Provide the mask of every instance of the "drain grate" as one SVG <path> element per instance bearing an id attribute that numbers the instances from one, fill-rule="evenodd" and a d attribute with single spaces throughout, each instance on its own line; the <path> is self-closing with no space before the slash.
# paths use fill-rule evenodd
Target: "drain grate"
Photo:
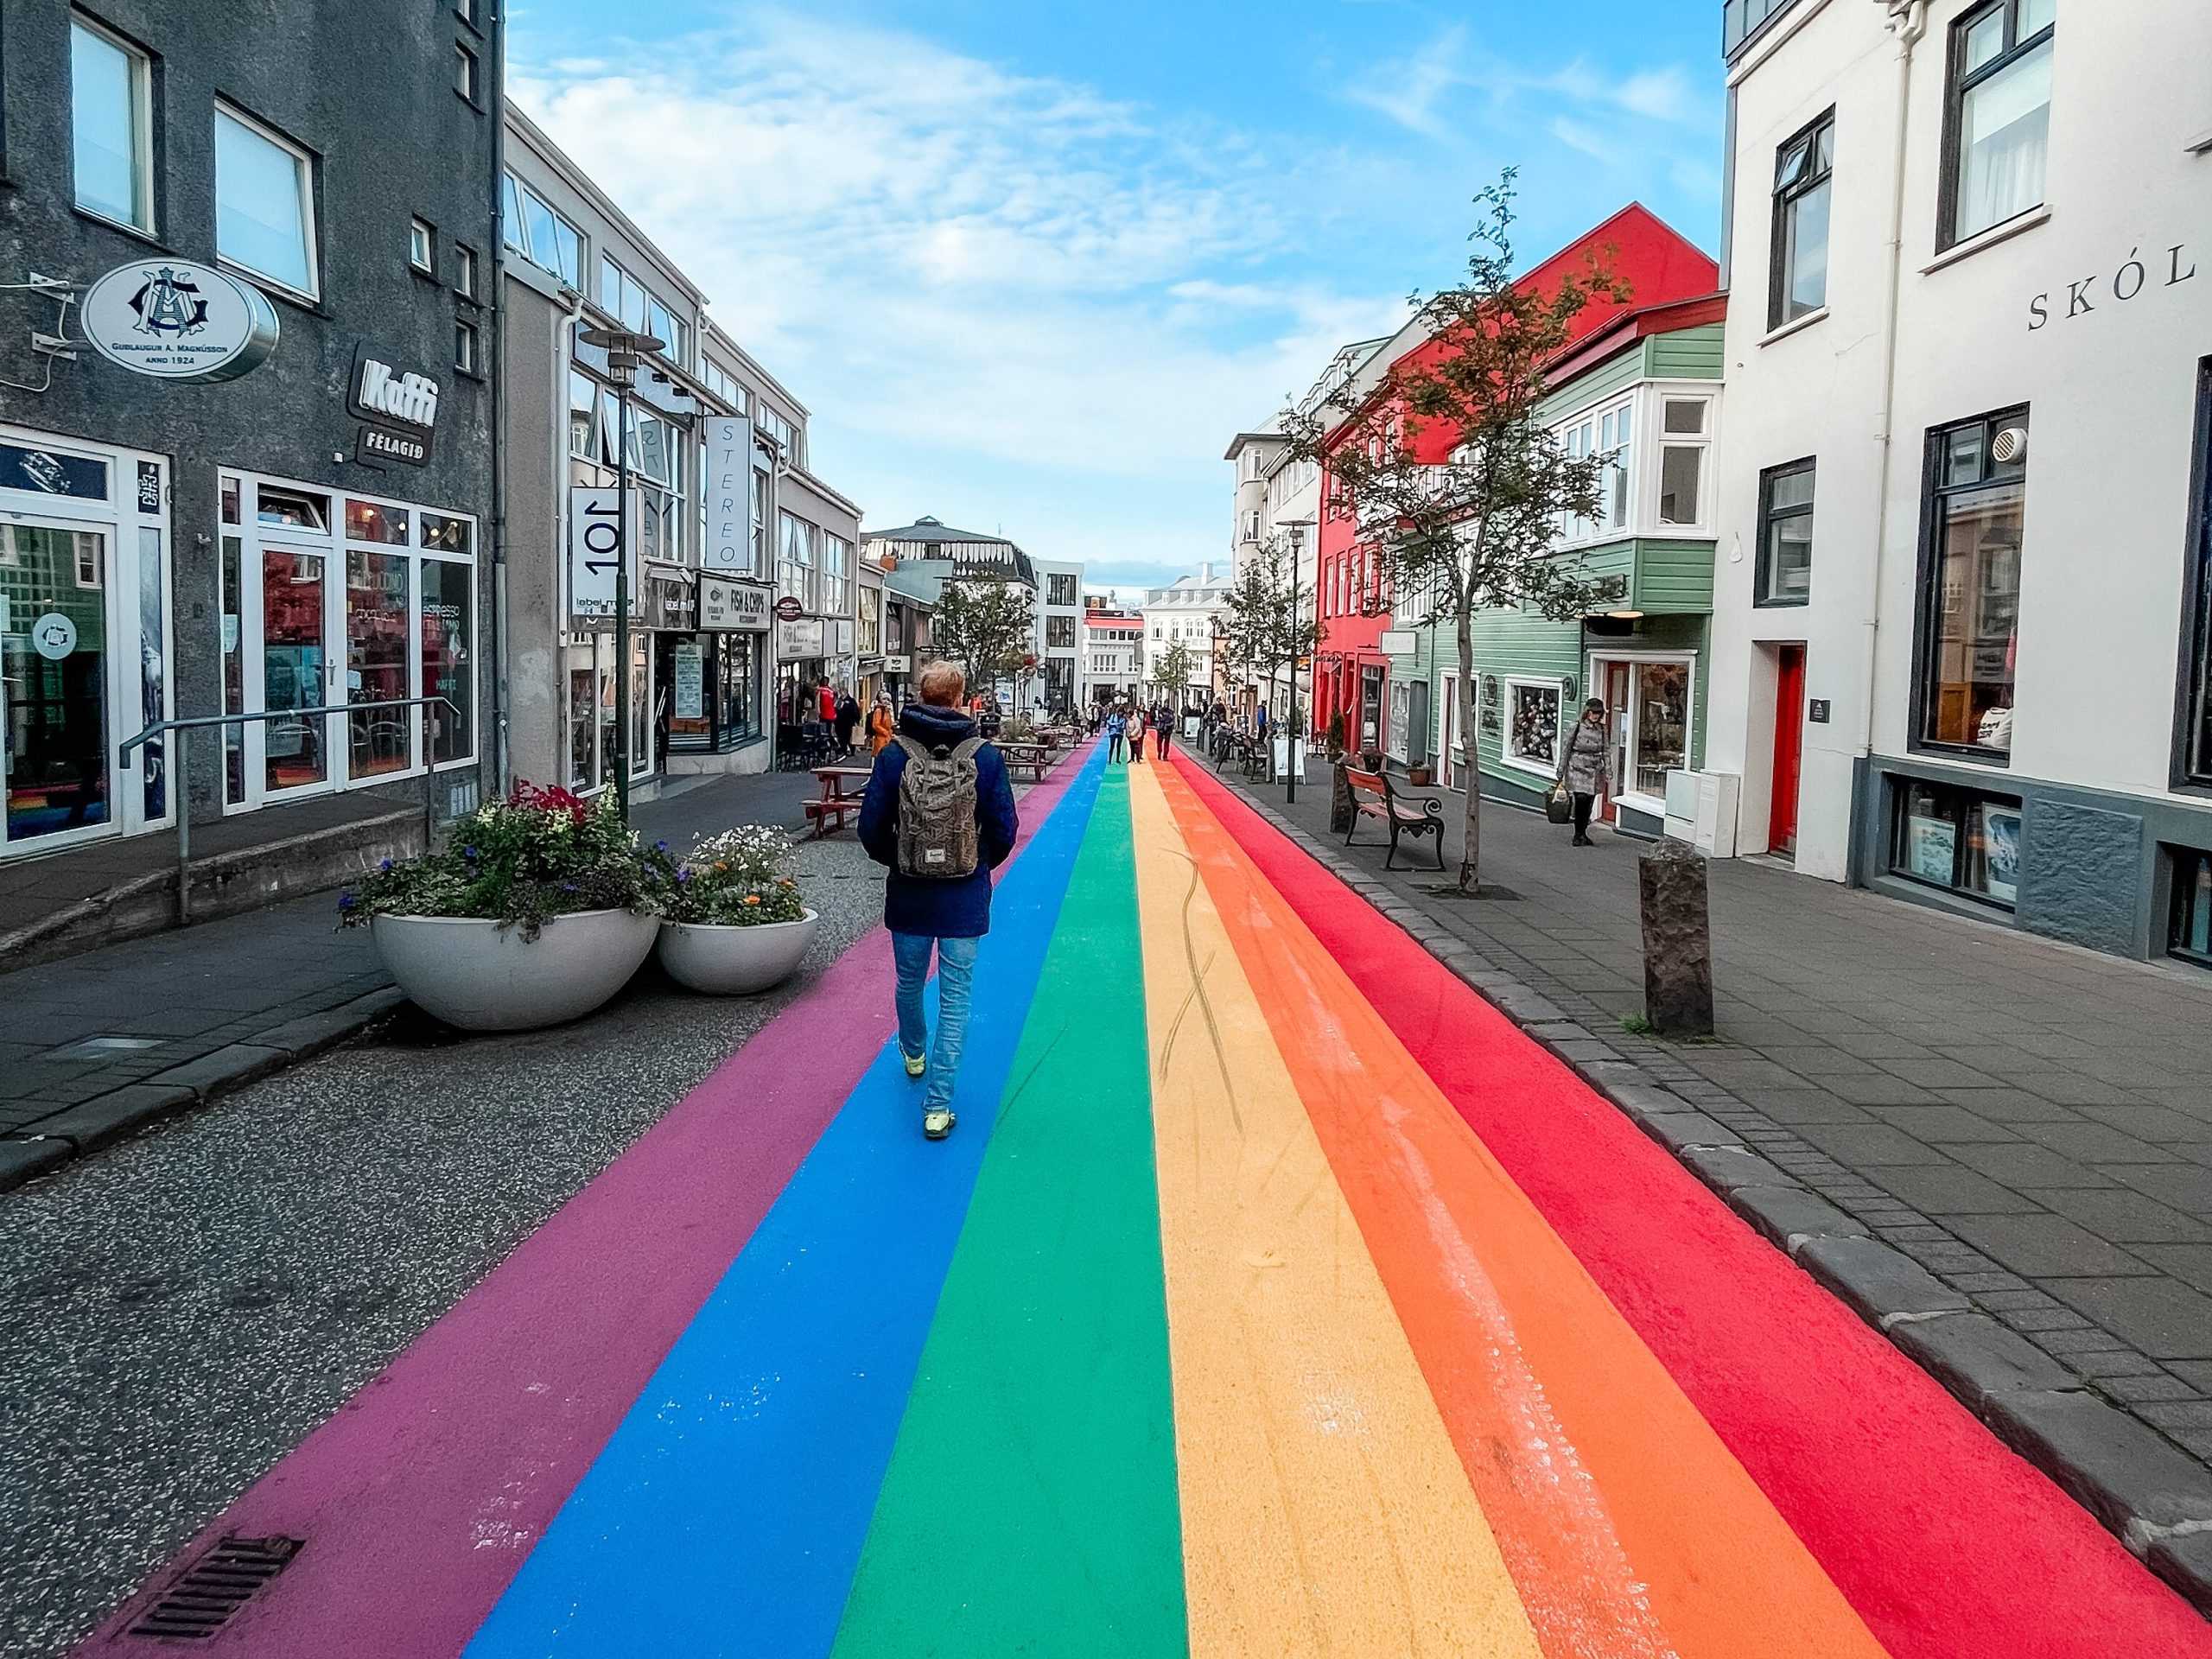
<path id="1" fill-rule="evenodd" d="M 225 1536 L 192 1565 L 128 1630 L 132 1637 L 207 1642 L 215 1637 L 254 1594 L 283 1571 L 302 1546 L 302 1540 L 274 1535 L 258 1538 Z"/>

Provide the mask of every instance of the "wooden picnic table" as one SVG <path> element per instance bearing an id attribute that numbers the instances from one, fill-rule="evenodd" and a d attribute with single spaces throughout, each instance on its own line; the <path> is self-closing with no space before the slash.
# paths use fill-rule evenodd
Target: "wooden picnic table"
<path id="1" fill-rule="evenodd" d="M 833 830 L 842 830 L 847 815 L 858 813 L 872 768 L 829 765 L 810 769 L 822 788 L 819 798 L 804 804 L 804 815 L 814 822 L 810 839 L 820 839 Z"/>
<path id="2" fill-rule="evenodd" d="M 1038 743 L 1001 743 L 997 746 L 1009 770 L 1023 770 L 1030 772 L 1035 782 L 1042 784 L 1055 761 L 1055 757 L 1048 746 Z"/>

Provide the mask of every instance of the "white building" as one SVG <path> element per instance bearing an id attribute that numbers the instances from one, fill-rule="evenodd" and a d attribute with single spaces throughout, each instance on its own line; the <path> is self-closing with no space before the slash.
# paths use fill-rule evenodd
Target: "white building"
<path id="1" fill-rule="evenodd" d="M 2122 954 L 2212 959 L 2212 580 L 2206 453 L 2212 422 L 2212 10 L 2197 0 L 1731 0 L 1726 10 L 1732 144 L 1726 252 L 1732 277 L 1726 352 L 1732 435 L 1721 458 L 1708 771 L 1740 778 L 1739 849 L 1789 853 L 1800 869 Z"/>
<path id="2" fill-rule="evenodd" d="M 1166 587 L 1149 589 L 1142 613 L 1146 632 L 1144 677 L 1147 697 L 1166 695 L 1159 679 L 1163 659 L 1174 645 L 1180 643 L 1188 656 L 1189 672 L 1183 696 L 1185 702 L 1200 705 L 1211 702 L 1222 689 L 1216 684 L 1215 622 L 1223 616 L 1231 581 L 1210 563 L 1202 564 L 1198 575 L 1187 575 Z"/>
<path id="3" fill-rule="evenodd" d="M 1084 651 L 1083 705 L 1085 709 L 1124 699 L 1137 700 L 1142 696 L 1146 646 L 1146 622 L 1141 612 L 1122 608 L 1110 596 L 1093 594 L 1086 597 L 1084 625 Z"/>
<path id="4" fill-rule="evenodd" d="M 1049 710 L 1074 709 L 1086 705 L 1083 692 L 1084 564 L 1039 558 L 1033 561 L 1039 584 L 1035 650 L 1039 667 L 1032 688 L 1033 699 Z"/>

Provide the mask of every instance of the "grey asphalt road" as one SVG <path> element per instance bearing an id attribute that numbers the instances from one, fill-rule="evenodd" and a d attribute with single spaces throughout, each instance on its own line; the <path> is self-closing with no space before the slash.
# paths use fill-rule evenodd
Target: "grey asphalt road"
<path id="1" fill-rule="evenodd" d="M 881 875 L 849 838 L 802 846 L 798 864 L 824 927 L 798 979 L 766 998 L 722 1000 L 694 997 L 648 968 L 618 1001 L 583 1022 L 550 1033 L 466 1039 L 420 1018 L 256 1086 L 0 1200 L 0 1655 L 29 1659 L 61 1653 L 242 1490 L 320 1423 L 880 918 Z"/>

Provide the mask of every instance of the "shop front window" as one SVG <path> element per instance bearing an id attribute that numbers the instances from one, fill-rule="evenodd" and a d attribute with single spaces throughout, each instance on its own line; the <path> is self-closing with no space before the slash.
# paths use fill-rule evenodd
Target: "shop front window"
<path id="1" fill-rule="evenodd" d="M 1669 773 L 1688 766 L 1693 669 L 1689 661 L 1600 661 L 1595 665 L 1596 684 L 1602 685 L 1608 709 L 1611 735 L 1609 793 L 1613 799 L 1630 795 L 1662 803 Z"/>
<path id="2" fill-rule="evenodd" d="M 2170 951 L 2174 957 L 2202 967 L 2212 968 L 2212 852 L 2190 849 L 2177 851 L 2172 856 L 2174 900 Z"/>
<path id="3" fill-rule="evenodd" d="M 595 746 L 596 720 L 594 692 L 594 675 L 591 668 L 578 668 L 569 671 L 569 788 L 575 790 L 590 789 L 596 784 Z"/>
<path id="4" fill-rule="evenodd" d="M 350 549 L 346 556 L 346 701 L 354 703 L 397 702 L 408 698 L 409 564 L 404 556 Z M 412 764 L 411 710 L 402 708 L 368 709 L 349 715 L 349 776 L 358 779 L 404 771 Z"/>
<path id="5" fill-rule="evenodd" d="M 110 823 L 107 695 L 106 537 L 96 532 L 10 523 L 0 530 L 0 720 L 3 720 L 7 774 L 6 839 L 10 844 L 65 835 Z"/>
<path id="6" fill-rule="evenodd" d="M 1521 766 L 1550 774 L 1557 768 L 1561 702 L 1561 691 L 1558 683 L 1515 680 L 1507 683 L 1508 712 L 1505 734 L 1505 758 Z"/>
<path id="7" fill-rule="evenodd" d="M 1910 880 L 2008 909 L 2016 906 L 2022 867 L 2022 808 L 2018 799 L 1990 796 L 1969 789 L 1918 780 L 1899 780 L 1897 789 L 1891 859 L 1891 871 Z"/>
<path id="8" fill-rule="evenodd" d="M 149 728 L 166 718 L 166 602 L 161 530 L 149 525 L 139 527 L 137 604 L 140 730 Z M 149 823 L 166 816 L 168 782 L 167 740 L 156 738 L 142 746 L 138 752 L 142 777 L 142 810 Z"/>
<path id="9" fill-rule="evenodd" d="M 325 559 L 320 555 L 278 548 L 264 549 L 261 562 L 263 709 L 270 711 L 321 707 L 324 683 Z M 264 788 L 273 792 L 321 783 L 329 777 L 323 717 L 270 720 L 264 722 Z"/>
<path id="10" fill-rule="evenodd" d="M 2189 653 L 2189 702 L 2181 749 L 2182 782 L 2212 788 L 2212 357 L 2200 365 L 2196 470 L 2192 518 L 2191 580 L 2193 586 L 2192 636 Z"/>
<path id="11" fill-rule="evenodd" d="M 1926 488 L 1929 537 L 1920 599 L 1921 675 L 1920 741 L 2000 765 L 2008 762 L 2014 741 L 2014 703 L 2029 426 L 2027 411 L 2019 410 L 1938 431 L 1930 442 Z"/>
<path id="12" fill-rule="evenodd" d="M 433 704 L 424 709 L 431 761 L 435 766 L 473 757 L 474 664 L 473 655 L 473 601 L 470 566 L 444 560 L 427 559 L 421 563 L 421 654 L 423 696 L 444 697 L 453 708 Z"/>

